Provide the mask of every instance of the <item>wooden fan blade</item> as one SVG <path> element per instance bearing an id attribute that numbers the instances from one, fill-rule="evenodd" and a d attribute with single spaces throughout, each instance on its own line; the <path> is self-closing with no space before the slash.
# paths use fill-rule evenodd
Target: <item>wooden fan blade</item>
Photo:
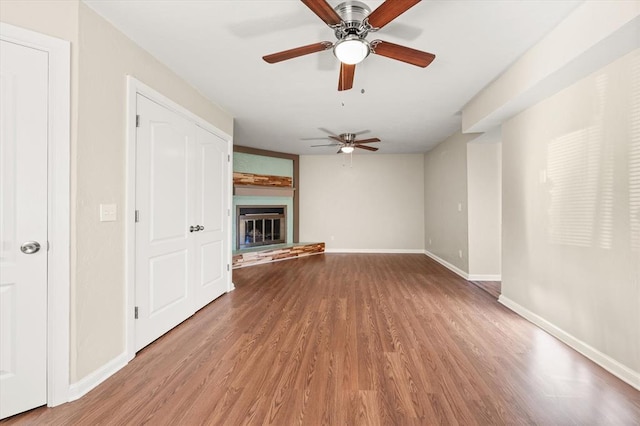
<path id="1" fill-rule="evenodd" d="M 378 142 L 382 141 L 378 138 L 371 138 L 367 139 L 359 140 L 354 140 L 353 143 L 356 144 L 362 144 Z"/>
<path id="2" fill-rule="evenodd" d="M 321 19 L 328 25 L 331 26 L 340 24 L 342 21 L 340 17 L 334 9 L 324 0 L 302 0 L 302 4 L 303 3 L 310 9 Z"/>
<path id="3" fill-rule="evenodd" d="M 379 148 L 367 146 L 368 145 L 361 145 L 357 144 L 353 147 L 363 149 L 371 151 L 377 151 Z"/>
<path id="4" fill-rule="evenodd" d="M 290 59 L 305 55 L 322 51 L 330 48 L 334 45 L 332 43 L 327 41 L 322 42 L 313 44 L 295 48 L 280 52 L 264 56 L 263 55 L 263 60 L 271 64 Z"/>
<path id="5" fill-rule="evenodd" d="M 385 2 L 372 12 L 368 17 L 368 21 L 371 26 L 375 28 L 381 28 L 386 25 L 400 15 L 416 4 L 420 2 L 420 0 L 386 0 Z"/>
<path id="6" fill-rule="evenodd" d="M 371 44 L 373 53 L 424 68 L 430 64 L 435 59 L 435 55 L 430 53 L 421 51 L 400 45 L 380 40 L 374 40 Z"/>
<path id="7" fill-rule="evenodd" d="M 355 64 L 351 65 L 352 64 L 345 64 L 341 62 L 338 90 L 338 91 L 342 91 L 351 89 L 353 87 L 353 83 L 355 70 Z"/>

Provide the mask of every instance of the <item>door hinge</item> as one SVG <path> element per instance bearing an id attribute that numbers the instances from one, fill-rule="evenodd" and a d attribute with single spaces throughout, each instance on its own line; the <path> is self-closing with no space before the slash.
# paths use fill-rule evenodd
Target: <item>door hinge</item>
<path id="1" fill-rule="evenodd" d="M 228 154 L 228 162 L 230 162 L 230 154 Z"/>
<path id="2" fill-rule="evenodd" d="M 230 271 L 230 266 L 231 265 L 227 264 L 227 271 Z"/>
<path id="3" fill-rule="evenodd" d="M 138 308 L 137 305 L 134 309 L 134 319 L 138 319 Z"/>
<path id="4" fill-rule="evenodd" d="M 135 210 L 135 221 L 136 223 L 139 222 L 140 219 L 139 210 Z"/>
<path id="5" fill-rule="evenodd" d="M 230 216 L 230 209 L 228 209 L 228 216 Z"/>
<path id="6" fill-rule="evenodd" d="M 140 127 L 140 115 L 136 115 L 136 127 Z"/>

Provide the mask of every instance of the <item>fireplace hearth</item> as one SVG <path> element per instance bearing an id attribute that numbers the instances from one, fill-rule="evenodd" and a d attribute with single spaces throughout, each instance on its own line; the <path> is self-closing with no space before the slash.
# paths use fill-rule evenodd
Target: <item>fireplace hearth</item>
<path id="1" fill-rule="evenodd" d="M 237 206 L 236 216 L 237 218 L 237 249 L 243 249 L 253 247 L 285 243 L 286 241 L 286 205 L 274 206 L 252 206 Z"/>

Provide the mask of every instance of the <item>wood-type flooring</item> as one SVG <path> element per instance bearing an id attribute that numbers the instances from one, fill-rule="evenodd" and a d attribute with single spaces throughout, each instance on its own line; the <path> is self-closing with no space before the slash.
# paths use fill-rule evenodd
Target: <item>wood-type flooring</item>
<path id="1" fill-rule="evenodd" d="M 477 286 L 487 292 L 491 295 L 497 300 L 501 294 L 501 281 L 471 281 L 469 282 Z"/>
<path id="2" fill-rule="evenodd" d="M 458 277 L 422 254 L 326 254 L 284 262 L 271 263 L 232 271 L 236 290 L 223 296 L 137 354 L 128 365 L 79 400 L 53 408 L 42 407 L 6 420 L 2 424 L 62 425 L 457 425 L 539 424 L 544 425 L 640 425 L 640 392 L 498 303 L 492 295 Z"/>

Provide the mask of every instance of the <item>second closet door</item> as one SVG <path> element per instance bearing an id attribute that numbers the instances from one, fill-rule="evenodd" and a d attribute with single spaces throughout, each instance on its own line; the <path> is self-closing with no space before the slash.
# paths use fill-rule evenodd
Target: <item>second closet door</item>
<path id="1" fill-rule="evenodd" d="M 226 226 L 227 220 L 228 191 L 229 185 L 226 184 L 228 171 L 228 150 L 226 141 L 197 125 L 195 136 L 195 198 L 195 220 L 200 230 L 194 233 L 197 254 L 195 258 L 195 278 L 196 308 L 199 309 L 227 291 L 227 263 L 225 254 L 228 249 Z"/>

